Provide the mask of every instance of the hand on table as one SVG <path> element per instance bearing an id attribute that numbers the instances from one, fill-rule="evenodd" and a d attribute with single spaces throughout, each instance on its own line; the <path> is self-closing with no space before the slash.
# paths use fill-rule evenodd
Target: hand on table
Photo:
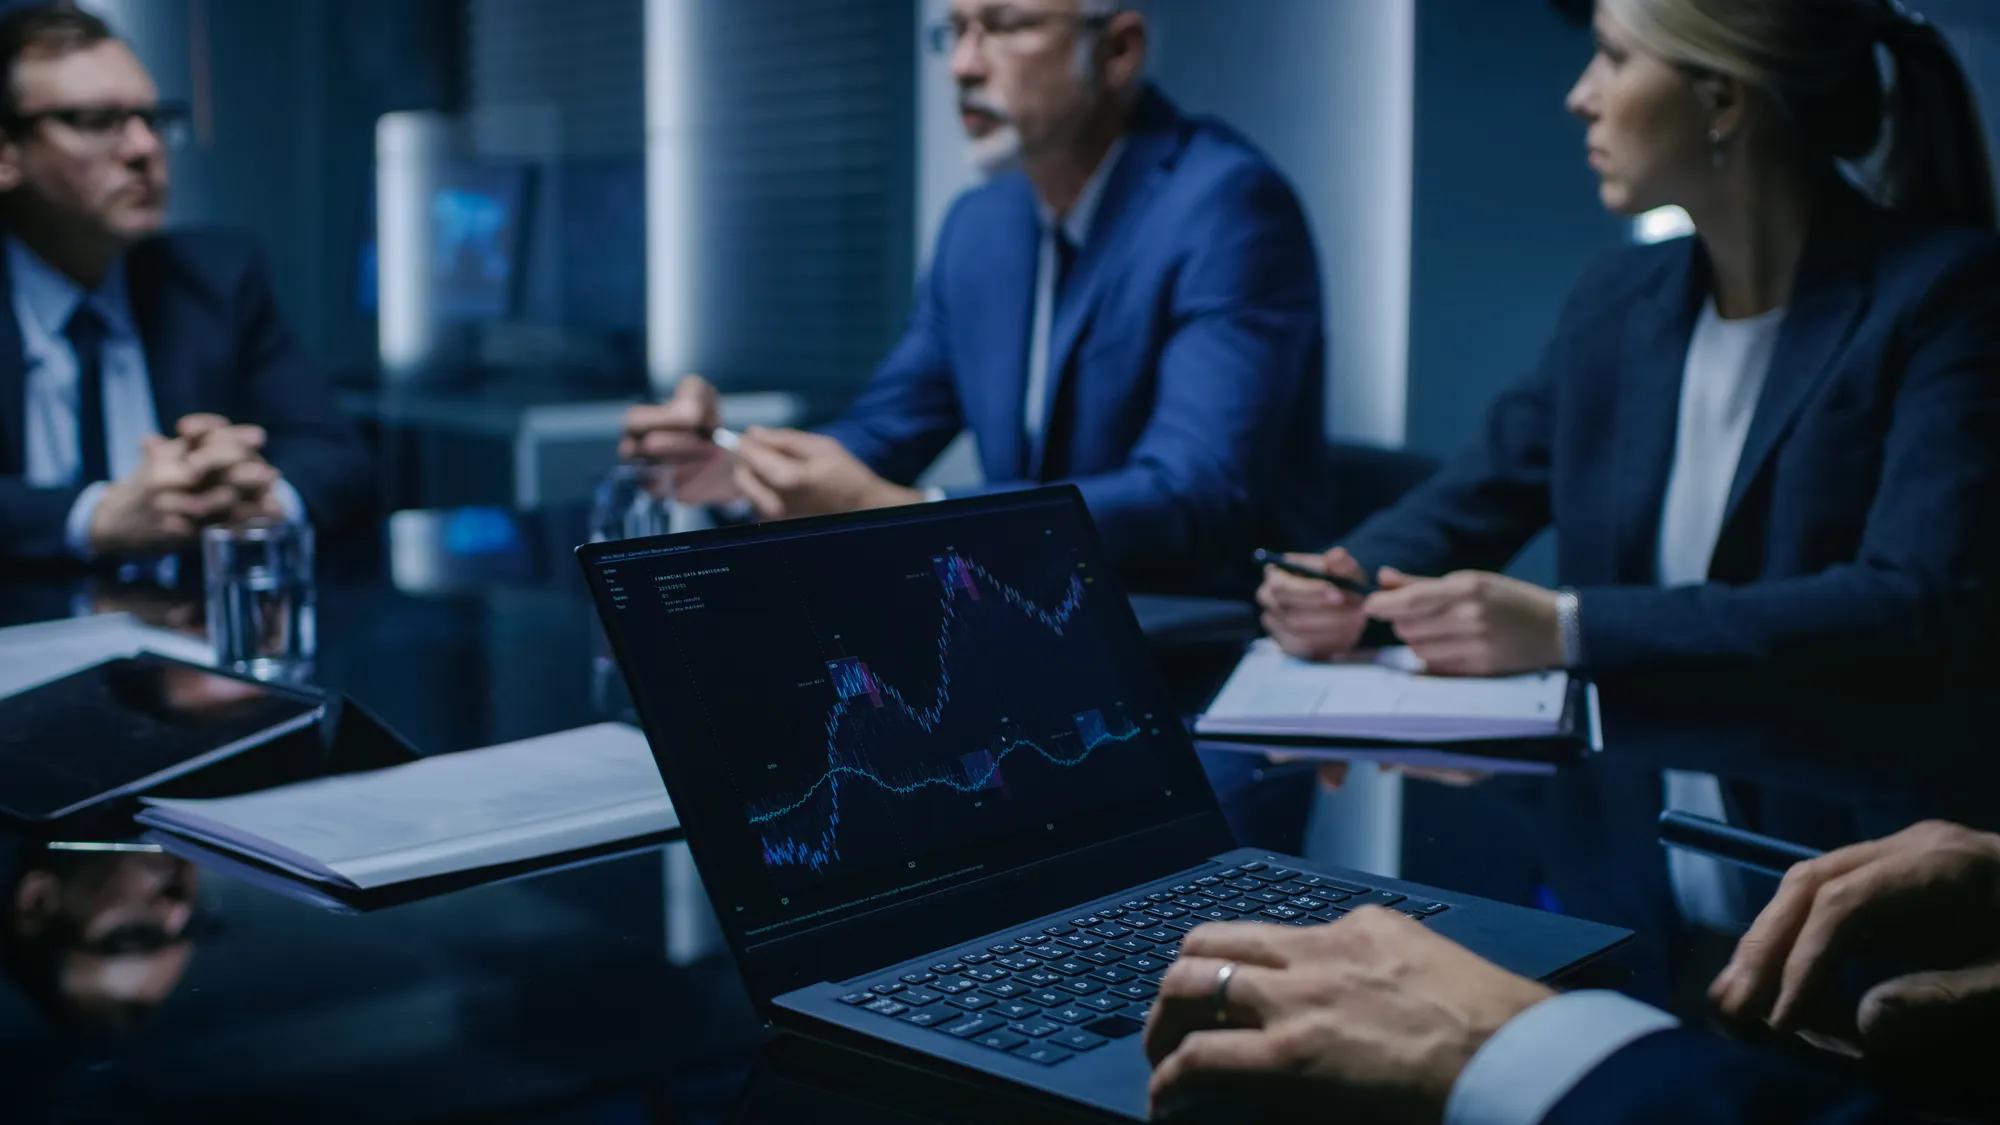
<path id="1" fill-rule="evenodd" d="M 1970 1080 L 1991 1089 L 2000 1085 L 1980 1047 L 2000 1040 L 2000 836 L 1929 820 L 1882 839 L 1842 848 L 1792 867 L 1710 988 L 1709 997 L 1726 1016 L 1766 1021 L 1779 1030 L 1838 1035 L 1858 1033 L 1862 1054 L 1907 1070 L 1929 1073 L 1962 1087 Z M 1841 971 L 1872 958 L 1916 970 L 1872 985 L 1850 1013 L 1835 995 Z"/>
<path id="2" fill-rule="evenodd" d="M 744 498 L 735 481 L 736 458 L 711 440 L 720 422 L 719 394 L 714 386 L 697 374 L 682 377 L 667 403 L 634 405 L 626 411 L 618 452 L 621 460 L 651 463 L 665 470 L 653 479 L 655 495 L 693 504 L 722 504 Z"/>
<path id="3" fill-rule="evenodd" d="M 1318 580 L 1295 575 L 1267 565 L 1256 598 L 1264 628 L 1287 654 L 1305 660 L 1329 660 L 1351 651 L 1359 641 L 1369 618 L 1362 610 L 1363 598 Z M 1343 548 L 1336 547 L 1322 555 L 1290 553 L 1284 557 L 1289 561 L 1364 583 L 1366 576 L 1359 563 Z"/>
<path id="4" fill-rule="evenodd" d="M 1495 573 L 1480 571 L 1458 571 L 1440 578 L 1418 578 L 1384 566 L 1379 575 L 1381 589 L 1361 603 L 1366 615 L 1390 623 L 1397 637 L 1423 661 L 1427 671 L 1440 675 L 1493 676 L 1514 674 L 1562 666 L 1562 645 L 1554 591 Z"/>
<path id="5" fill-rule="evenodd" d="M 745 432 L 736 454 L 735 482 L 763 519 L 782 519 L 893 506 L 922 502 L 922 492 L 883 480 L 832 437 L 803 431 L 754 427 Z"/>
<path id="6" fill-rule="evenodd" d="M 1452 1087 L 1475 1052 L 1511 1018 L 1554 994 L 1547 987 L 1504 971 L 1401 914 L 1368 906 L 1329 925 L 1306 927 L 1237 923 L 1207 924 L 1189 933 L 1163 983 L 1146 1029 L 1146 1051 L 1155 1068 L 1150 1090 L 1154 1117 L 1234 1117 L 1326 1121 L 1331 1106 L 1351 1120 L 1439 1121 Z M 1216 1018 L 1216 980 L 1224 964 L 1233 964 L 1223 1021 Z"/>

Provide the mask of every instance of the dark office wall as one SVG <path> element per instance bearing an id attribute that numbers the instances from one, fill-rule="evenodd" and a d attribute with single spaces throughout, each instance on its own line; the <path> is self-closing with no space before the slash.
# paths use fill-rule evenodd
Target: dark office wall
<path id="1" fill-rule="evenodd" d="M 390 109 L 449 109 L 459 63 L 460 0 L 128 0 L 94 6 L 124 34 L 156 77 L 164 96 L 189 98 L 197 107 L 196 143 L 174 156 L 173 223 L 230 225 L 257 236 L 269 261 L 280 304 L 310 354 L 332 367 L 369 363 L 374 353 L 374 323 L 356 304 L 357 256 L 370 220 L 374 119 Z"/>
<path id="2" fill-rule="evenodd" d="M 1268 155 L 1297 191 L 1319 255 L 1327 339 L 1327 426 L 1338 437 L 1392 445 L 1403 437 L 1407 343 L 1412 52 L 1411 27 L 1416 0 L 1257 0 L 1253 3 L 1221 4 L 1208 0 L 1147 0 L 1152 29 L 1152 76 L 1187 112 L 1217 116 L 1246 135 Z"/>
<path id="3" fill-rule="evenodd" d="M 755 4 L 700 1 L 691 27 L 696 42 L 693 96 L 702 113 L 690 153 L 698 228 L 691 232 L 692 339 L 689 364 L 731 390 L 784 389 L 807 397 L 816 413 L 840 409 L 864 383 L 906 323 L 914 281 L 911 264 L 915 134 L 913 0 L 759 0 Z"/>
<path id="4" fill-rule="evenodd" d="M 1990 152 L 2000 152 L 2000 4 L 1992 0 L 1913 0 L 1911 7 L 1932 19 L 1943 29 L 1969 75 L 1980 104 Z"/>
<path id="5" fill-rule="evenodd" d="M 1487 403 L 1497 391 L 1532 366 L 1568 288 L 1591 258 L 1627 238 L 1628 225 L 1602 211 L 1584 155 L 1581 125 L 1564 112 L 1563 98 L 1590 56 L 1590 36 L 1558 19 L 1543 0 L 1423 0 L 1418 5 L 1408 443 L 1424 451 L 1448 454 L 1476 435 Z"/>

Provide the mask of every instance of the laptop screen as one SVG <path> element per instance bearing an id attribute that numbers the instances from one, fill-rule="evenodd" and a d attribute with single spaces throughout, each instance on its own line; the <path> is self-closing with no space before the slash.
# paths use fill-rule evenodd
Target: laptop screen
<path id="1" fill-rule="evenodd" d="M 1123 593 L 1103 568 L 1094 530 L 1075 491 L 1062 489 L 840 517 L 599 545 L 583 552 L 600 608 L 718 912 L 748 946 L 779 940 L 1213 808 L 1209 788 L 1159 681 Z"/>

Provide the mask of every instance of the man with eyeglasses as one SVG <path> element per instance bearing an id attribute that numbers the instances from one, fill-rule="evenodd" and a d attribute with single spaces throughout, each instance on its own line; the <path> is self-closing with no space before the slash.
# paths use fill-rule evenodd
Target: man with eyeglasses
<path id="1" fill-rule="evenodd" d="M 186 107 L 163 103 L 143 65 L 101 20 L 64 4 L 17 8 L 0 17 L 0 284 L 8 303 L 0 312 L 0 571 L 169 553 L 186 545 L 202 526 L 266 516 L 338 526 L 365 508 L 369 479 L 359 445 L 339 422 L 328 386 L 304 360 L 281 320 L 256 251 L 241 238 L 218 232 L 161 234 L 168 191 L 167 148 L 187 131 Z"/>
<path id="2" fill-rule="evenodd" d="M 948 18 L 931 30 L 931 45 L 949 56 L 963 125 L 988 182 L 957 199 L 945 221 L 908 330 L 846 413 L 818 433 L 753 429 L 730 451 L 710 440 L 719 422 L 715 387 L 686 376 L 668 403 L 631 409 L 620 455 L 670 466 L 681 498 L 746 502 L 767 519 L 912 503 L 939 496 L 912 484 L 961 430 L 974 434 L 988 491 L 1070 480 L 1080 487 L 1116 562 L 1131 585 L 1184 592 L 1248 593 L 1253 545 L 1302 520 L 1286 476 L 1308 479 L 1321 454 L 1323 415 L 1321 297 L 1313 246 L 1294 193 L 1263 156 L 1223 125 L 1182 115 L 1143 76 L 1149 34 L 1143 14 L 1120 0 L 953 0 Z"/>
<path id="3" fill-rule="evenodd" d="M 179 986 L 197 945 L 216 923 L 199 909 L 199 872 L 190 862 L 143 845 L 93 845 L 92 851 L 19 839 L 0 831 L 0 979 L 0 994 L 10 986 L 41 1020 L 74 1030 L 115 1033 L 132 1031 Z M 0 1015 L 15 1005 L 0 995 Z"/>

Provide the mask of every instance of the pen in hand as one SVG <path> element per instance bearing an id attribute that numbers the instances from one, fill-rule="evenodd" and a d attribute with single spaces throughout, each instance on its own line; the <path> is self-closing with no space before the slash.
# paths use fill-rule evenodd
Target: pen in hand
<path id="1" fill-rule="evenodd" d="M 1288 560 L 1279 552 L 1259 548 L 1254 551 L 1254 558 L 1259 564 L 1269 566 L 1289 574 L 1325 582 L 1343 591 L 1364 597 L 1377 591 L 1379 586 L 1369 581 L 1358 581 Z"/>

